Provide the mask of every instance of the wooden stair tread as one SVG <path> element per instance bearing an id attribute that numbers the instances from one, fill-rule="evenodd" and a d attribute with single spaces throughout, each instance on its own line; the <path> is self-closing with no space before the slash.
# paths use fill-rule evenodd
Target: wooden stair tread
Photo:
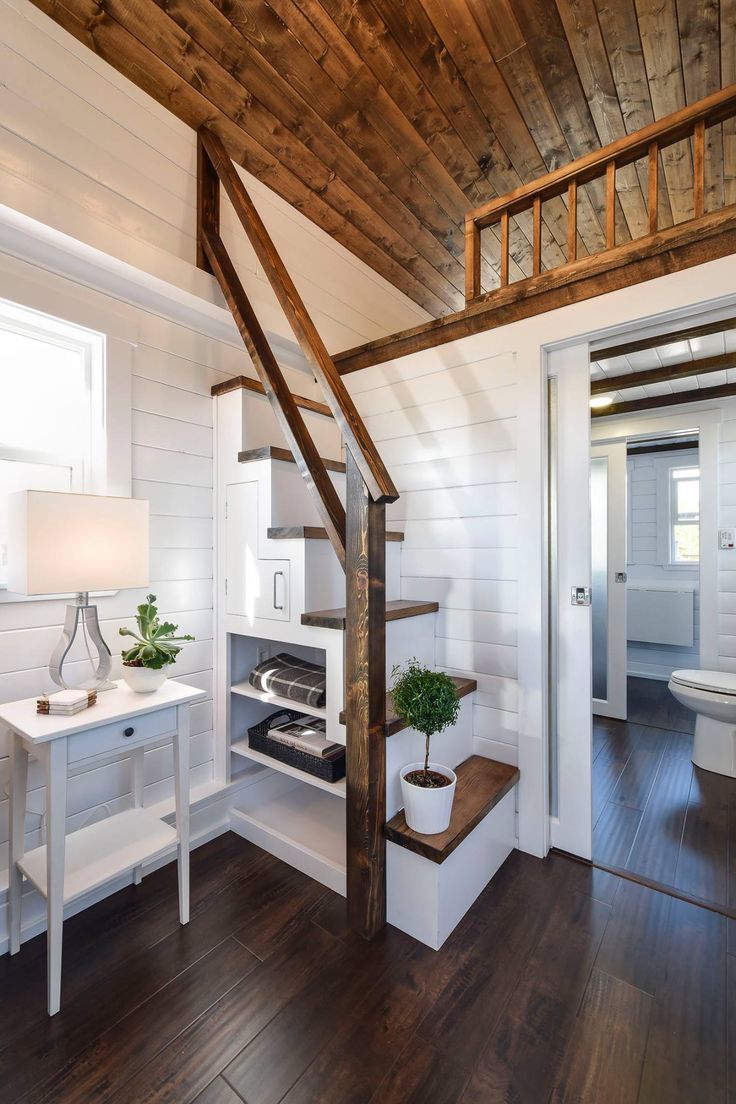
<path id="1" fill-rule="evenodd" d="M 394 713 L 392 697 L 390 690 L 386 695 L 386 718 L 384 726 L 384 736 L 389 737 L 407 728 L 406 722 Z M 477 690 L 477 680 L 471 678 L 456 676 L 450 676 L 457 688 L 459 697 L 467 696 Z M 341 724 L 346 724 L 346 711 L 342 709 L 339 718 Z"/>
<path id="2" fill-rule="evenodd" d="M 396 600 L 386 602 L 386 622 L 436 612 L 439 608 L 439 602 L 419 602 L 408 600 Z M 346 626 L 346 608 L 339 608 L 317 611 L 312 611 L 302 614 L 300 622 L 304 625 L 343 630 Z"/>
<path id="3" fill-rule="evenodd" d="M 520 772 L 516 767 L 474 754 L 456 768 L 457 782 L 450 825 L 445 832 L 429 836 L 415 833 L 407 826 L 403 809 L 385 825 L 384 834 L 388 840 L 439 864 L 445 861 L 448 857 L 482 820 L 510 791 L 519 780 Z"/>
<path id="4" fill-rule="evenodd" d="M 326 529 L 318 526 L 290 526 L 286 527 L 268 527 L 268 539 L 308 539 L 325 540 L 329 539 Z M 404 538 L 404 533 L 397 531 L 386 531 L 386 541 L 401 542 Z"/>
<path id="5" fill-rule="evenodd" d="M 296 460 L 291 452 L 285 448 L 277 446 L 270 445 L 255 449 L 238 452 L 238 463 L 245 463 L 265 459 L 284 461 L 296 464 Z M 327 470 L 344 474 L 347 470 L 344 462 L 322 457 L 322 462 Z"/>
<path id="6" fill-rule="evenodd" d="M 240 375 L 234 377 L 212 386 L 211 393 L 213 398 L 230 392 L 234 390 L 243 389 L 265 396 L 266 392 L 264 386 L 257 380 Z M 293 393 L 293 400 L 298 407 L 332 418 L 333 414 L 328 405 L 313 399 Z"/>

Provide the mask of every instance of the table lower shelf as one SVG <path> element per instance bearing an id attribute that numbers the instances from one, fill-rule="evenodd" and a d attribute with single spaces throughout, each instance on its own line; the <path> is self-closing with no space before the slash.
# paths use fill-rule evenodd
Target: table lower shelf
<path id="1" fill-rule="evenodd" d="M 178 839 L 176 830 L 156 817 L 148 810 L 137 808 L 120 813 L 65 836 L 65 853 L 64 902 L 69 902 L 145 862 L 155 859 L 175 847 Z M 44 845 L 26 853 L 18 864 L 24 875 L 45 895 L 47 884 L 47 847 Z"/>

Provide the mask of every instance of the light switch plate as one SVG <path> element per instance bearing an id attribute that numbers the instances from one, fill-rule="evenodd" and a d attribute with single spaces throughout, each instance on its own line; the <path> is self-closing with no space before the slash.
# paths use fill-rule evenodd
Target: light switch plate
<path id="1" fill-rule="evenodd" d="M 733 550 L 736 546 L 736 531 L 733 529 L 719 529 L 718 533 L 719 539 L 719 550 Z"/>

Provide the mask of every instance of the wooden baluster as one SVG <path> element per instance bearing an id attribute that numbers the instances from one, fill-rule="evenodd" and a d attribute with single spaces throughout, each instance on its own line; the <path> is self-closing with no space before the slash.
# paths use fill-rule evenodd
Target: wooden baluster
<path id="1" fill-rule="evenodd" d="M 702 118 L 695 124 L 694 133 L 694 218 L 700 218 L 704 213 L 705 159 L 705 122 Z"/>
<path id="2" fill-rule="evenodd" d="M 606 201 L 605 226 L 606 248 L 611 249 L 615 247 L 615 212 L 616 190 L 616 165 L 615 161 L 609 161 L 606 166 Z"/>
<path id="3" fill-rule="evenodd" d="M 500 248 L 501 252 L 500 259 L 500 287 L 508 286 L 509 280 L 509 215 L 507 210 L 502 212 L 500 220 L 501 230 Z"/>
<path id="4" fill-rule="evenodd" d="M 541 196 L 536 196 L 533 202 L 533 276 L 539 275 L 541 271 L 541 251 L 542 243 L 541 239 L 542 211 L 542 205 Z"/>
<path id="5" fill-rule="evenodd" d="M 568 185 L 568 214 L 567 237 L 567 260 L 569 264 L 577 260 L 577 181 L 573 178 Z"/>
<path id="6" fill-rule="evenodd" d="M 480 229 L 472 216 L 468 215 L 465 222 L 465 295 L 466 303 L 470 303 L 481 294 L 481 266 Z"/>
<path id="7" fill-rule="evenodd" d="M 372 501 L 349 447 L 346 451 L 347 480 L 346 605 L 346 664 L 345 671 L 347 738 L 346 756 L 347 872 L 348 917 L 351 928 L 368 940 L 385 925 L 386 905 L 385 871 L 386 769 L 385 734 L 386 657 L 385 638 L 385 505 Z"/>
<path id="8" fill-rule="evenodd" d="M 197 143 L 197 215 L 196 260 L 197 266 L 207 272 L 212 273 L 203 240 L 205 230 L 219 234 L 220 218 L 220 184 L 216 171 L 204 147 L 200 136 L 198 134 Z"/>
<path id="9" fill-rule="evenodd" d="M 659 151 L 658 144 L 655 140 L 648 146 L 648 227 L 650 236 L 658 232 L 659 169 Z"/>

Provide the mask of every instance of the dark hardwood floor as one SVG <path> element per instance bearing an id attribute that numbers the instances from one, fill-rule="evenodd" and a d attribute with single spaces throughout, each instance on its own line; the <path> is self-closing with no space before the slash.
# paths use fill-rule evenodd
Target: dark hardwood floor
<path id="1" fill-rule="evenodd" d="M 185 929 L 177 924 L 175 870 L 170 865 L 66 922 L 62 1013 L 50 1020 L 45 1014 L 45 938 L 31 940 L 15 958 L 0 958 L 0 1101 L 4 1104 L 244 1104 L 573 1104 L 722 1104 L 736 1097 L 736 1048 L 728 1045 L 736 1017 L 736 959 L 728 955 L 726 917 L 557 855 L 541 861 L 515 851 L 440 953 L 434 953 L 391 927 L 370 945 L 347 931 L 343 899 L 230 833 L 193 853 L 192 920 Z"/>
<path id="2" fill-rule="evenodd" d="M 736 780 L 695 768 L 690 760 L 695 715 L 675 701 L 664 682 L 637 678 L 628 679 L 628 722 L 622 722 L 594 716 L 593 730 L 593 861 L 628 871 L 736 913 Z"/>

